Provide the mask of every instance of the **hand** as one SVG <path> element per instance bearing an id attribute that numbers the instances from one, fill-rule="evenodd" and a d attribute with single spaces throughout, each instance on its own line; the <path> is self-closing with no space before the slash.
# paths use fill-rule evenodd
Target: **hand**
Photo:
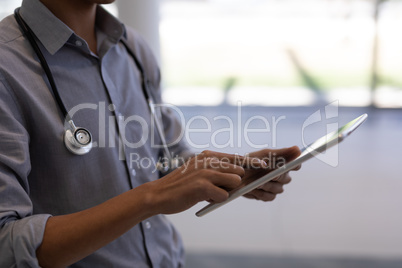
<path id="1" fill-rule="evenodd" d="M 263 160 L 267 163 L 267 168 L 259 169 L 253 168 L 245 170 L 245 175 L 243 179 L 242 185 L 245 185 L 259 178 L 275 169 L 276 169 L 299 156 L 301 152 L 297 146 L 276 150 L 272 149 L 265 149 L 260 151 L 254 152 L 249 154 L 249 157 L 256 158 Z M 282 193 L 284 190 L 284 185 L 290 183 L 291 179 L 288 171 L 280 176 L 269 182 L 250 192 L 244 196 L 248 198 L 260 200 L 265 201 L 272 201 L 275 199 L 276 195 Z M 292 170 L 297 170 L 301 168 L 301 166 L 299 166 Z"/>
<path id="2" fill-rule="evenodd" d="M 266 167 L 266 163 L 257 158 L 240 156 L 209 151 L 205 151 L 193 158 L 171 173 L 158 180 L 148 183 L 147 187 L 150 187 L 149 192 L 151 196 L 150 202 L 152 202 L 155 214 L 169 214 L 181 212 L 191 207 L 200 201 L 221 202 L 225 201 L 228 197 L 228 191 L 238 187 L 242 182 L 242 178 L 246 173 L 244 166 L 251 166 L 256 169 L 262 169 Z"/>

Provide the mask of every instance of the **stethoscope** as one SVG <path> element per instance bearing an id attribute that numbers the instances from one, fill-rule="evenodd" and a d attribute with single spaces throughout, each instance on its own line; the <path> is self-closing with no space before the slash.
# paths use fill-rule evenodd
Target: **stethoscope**
<path id="1" fill-rule="evenodd" d="M 76 126 L 69 114 L 59 94 L 54 78 L 45 58 L 36 42 L 35 35 L 19 14 L 19 8 L 17 8 L 14 13 L 15 18 L 17 22 L 26 36 L 39 59 L 49 81 L 55 99 L 65 118 L 68 123 L 68 127 L 64 134 L 64 143 L 67 149 L 74 154 L 79 155 L 83 155 L 89 153 L 93 145 L 92 136 L 89 130 L 85 128 Z M 172 156 L 168 148 L 162 126 L 156 115 L 154 104 L 148 86 L 148 82 L 142 65 L 131 49 L 127 45 L 122 39 L 122 42 L 126 49 L 133 59 L 141 75 L 143 93 L 150 109 L 151 116 L 154 120 L 156 128 L 161 140 L 165 156 L 165 161 L 158 161 L 156 165 L 157 170 L 161 172 L 166 172 L 170 169 L 177 168 L 178 164 Z"/>

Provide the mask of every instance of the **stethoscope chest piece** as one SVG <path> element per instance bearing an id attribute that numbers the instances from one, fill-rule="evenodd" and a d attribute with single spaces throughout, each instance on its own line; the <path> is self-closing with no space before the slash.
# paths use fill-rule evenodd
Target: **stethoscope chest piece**
<path id="1" fill-rule="evenodd" d="M 65 145 L 69 151 L 77 155 L 83 155 L 89 152 L 92 148 L 92 137 L 90 133 L 87 129 L 79 127 L 77 128 L 74 124 L 72 120 L 68 122 L 70 123 L 71 129 L 67 129 L 65 132 L 64 137 L 64 141 Z"/>

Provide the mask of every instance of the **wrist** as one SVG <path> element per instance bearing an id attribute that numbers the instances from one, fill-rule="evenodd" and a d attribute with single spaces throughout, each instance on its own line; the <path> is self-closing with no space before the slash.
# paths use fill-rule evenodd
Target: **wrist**
<path id="1" fill-rule="evenodd" d="M 134 195 L 140 194 L 138 195 L 141 196 L 141 201 L 144 215 L 143 217 L 144 219 L 157 215 L 161 213 L 160 209 L 161 205 L 161 202 L 157 201 L 160 199 L 160 195 L 156 193 L 156 191 L 153 186 L 154 182 L 148 182 L 132 190 L 138 192 Z"/>

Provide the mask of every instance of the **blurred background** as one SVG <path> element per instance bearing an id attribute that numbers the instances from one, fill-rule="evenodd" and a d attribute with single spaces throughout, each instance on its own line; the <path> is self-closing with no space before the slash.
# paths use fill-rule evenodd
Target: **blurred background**
<path id="1" fill-rule="evenodd" d="M 240 99 L 246 105 L 289 106 L 305 106 L 317 104 L 317 101 L 331 101 L 338 98 L 341 106 L 354 106 L 401 107 L 402 103 L 401 78 L 399 72 L 402 62 L 402 36 L 397 34 L 401 24 L 402 1 L 326 0 L 254 0 L 250 1 L 234 0 L 210 0 L 208 1 L 162 1 L 160 27 L 162 63 L 166 90 L 166 101 L 184 105 L 211 105 L 211 98 L 202 98 L 201 95 L 214 96 L 213 104 L 218 105 L 225 102 L 235 104 Z M 199 92 L 200 96 L 192 97 Z"/>
<path id="2" fill-rule="evenodd" d="M 206 204 L 201 204 L 181 214 L 169 216 L 181 233 L 187 249 L 189 267 L 402 267 L 402 157 L 402 74 L 402 1 L 395 0 L 118 0 L 115 4 L 104 6 L 113 14 L 142 33 L 155 53 L 162 68 L 164 101 L 179 106 L 188 128 L 196 131 L 186 136 L 187 141 L 197 150 L 209 149 L 242 154 L 253 151 L 261 145 L 277 148 L 295 145 L 301 146 L 325 134 L 329 125 L 341 125 L 363 113 L 368 113 L 369 119 L 360 129 L 331 153 L 337 162 L 331 165 L 316 158 L 306 163 L 301 170 L 293 174 L 293 181 L 273 203 L 265 203 L 239 199 L 202 218 L 198 218 L 193 214 Z M 8 16 L 21 0 L 1 0 L 0 17 Z M 322 116 L 319 121 L 304 127 L 306 120 L 317 111 Z M 331 119 L 323 112 L 328 104 L 337 109 Z M 246 125 L 256 130 L 247 137 L 243 136 Z M 232 136 L 225 128 L 235 130 Z"/>

